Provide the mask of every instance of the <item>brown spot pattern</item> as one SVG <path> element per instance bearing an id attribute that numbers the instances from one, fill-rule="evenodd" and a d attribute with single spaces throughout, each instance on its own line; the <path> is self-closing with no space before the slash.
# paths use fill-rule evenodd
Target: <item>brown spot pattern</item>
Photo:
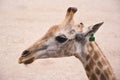
<path id="1" fill-rule="evenodd" d="M 89 72 L 90 72 L 90 68 L 89 65 L 86 65 L 85 70 Z"/>
<path id="2" fill-rule="evenodd" d="M 86 62 L 87 61 L 90 59 L 90 55 L 88 54 L 86 58 Z"/>
<path id="3" fill-rule="evenodd" d="M 101 61 L 103 65 L 106 65 L 106 60 L 105 62 L 104 58 L 102 58 Z"/>
<path id="4" fill-rule="evenodd" d="M 116 79 L 113 74 L 111 70 L 110 66 L 108 66 L 104 71 L 103 67 L 104 69 L 104 66 L 109 65 L 107 61 L 104 56 L 98 45 L 94 42 L 89 42 L 91 43 L 87 46 L 89 54 L 88 54 L 86 58 L 86 62 L 90 61 L 89 62 L 87 66 L 86 65 L 86 70 L 89 71 L 89 74 L 86 75 L 88 75 L 90 80 L 99 80 L 97 79 L 102 80 L 108 80 L 113 79 L 111 80 L 116 80 Z M 98 59 L 101 57 L 101 58 L 99 61 Z M 93 73 L 94 71 L 94 75 Z"/>
<path id="5" fill-rule="evenodd" d="M 96 67 L 95 70 L 96 74 L 99 75 L 100 75 L 100 71 L 98 67 Z"/>
<path id="6" fill-rule="evenodd" d="M 90 55 L 92 55 L 94 50 L 94 48 L 92 44 L 90 43 L 88 46 L 88 51 Z"/>
<path id="7" fill-rule="evenodd" d="M 90 76 L 89 71 L 87 74 L 86 72 L 88 79 Z"/>
<path id="8" fill-rule="evenodd" d="M 104 70 L 104 75 L 105 75 L 108 80 L 109 78 L 109 72 L 106 70 Z"/>
<path id="9" fill-rule="evenodd" d="M 97 60 L 100 56 L 100 54 L 97 50 L 94 54 L 93 59 Z"/>
<path id="10" fill-rule="evenodd" d="M 101 62 L 99 60 L 97 64 L 99 68 L 103 68 L 103 66 Z"/>
<path id="11" fill-rule="evenodd" d="M 109 68 L 109 67 L 106 69 L 109 75 L 112 75 L 112 73 Z"/>
<path id="12" fill-rule="evenodd" d="M 89 43 L 87 46 L 89 53 L 92 51 L 92 48 Z"/>
<path id="13" fill-rule="evenodd" d="M 98 80 L 98 79 L 94 73 L 92 73 L 90 80 Z"/>
<path id="14" fill-rule="evenodd" d="M 89 65 L 92 70 L 94 68 L 96 63 L 95 63 L 93 59 L 91 57 L 91 59 L 88 65 Z"/>
<path id="15" fill-rule="evenodd" d="M 101 73 L 100 80 L 107 80 L 105 76 L 102 74 Z"/>

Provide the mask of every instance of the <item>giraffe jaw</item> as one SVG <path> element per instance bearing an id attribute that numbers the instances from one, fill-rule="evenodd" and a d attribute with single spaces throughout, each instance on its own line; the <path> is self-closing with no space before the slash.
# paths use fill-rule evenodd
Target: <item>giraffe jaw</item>
<path id="1" fill-rule="evenodd" d="M 28 65 L 26 64 L 30 64 L 36 59 L 33 57 L 26 59 L 24 57 L 20 57 L 18 61 L 19 64 L 24 63 L 22 64 Z"/>

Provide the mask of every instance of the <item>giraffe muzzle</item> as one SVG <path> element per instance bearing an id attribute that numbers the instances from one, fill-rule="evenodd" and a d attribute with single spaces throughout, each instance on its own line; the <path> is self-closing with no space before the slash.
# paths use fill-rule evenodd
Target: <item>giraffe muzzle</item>
<path id="1" fill-rule="evenodd" d="M 33 62 L 35 58 L 32 53 L 31 53 L 27 50 L 23 51 L 23 52 L 21 56 L 18 61 L 19 64 L 24 63 L 25 64 L 29 64 Z"/>
<path id="2" fill-rule="evenodd" d="M 24 63 L 25 64 L 29 64 L 33 62 L 35 58 L 34 57 L 27 59 L 22 58 L 24 57 L 20 57 L 18 61 L 19 64 Z"/>

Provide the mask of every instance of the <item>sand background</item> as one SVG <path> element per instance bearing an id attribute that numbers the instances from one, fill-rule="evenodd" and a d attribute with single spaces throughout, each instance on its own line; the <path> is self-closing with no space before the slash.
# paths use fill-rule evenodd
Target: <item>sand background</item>
<path id="1" fill-rule="evenodd" d="M 37 60 L 33 63 L 32 64 L 27 66 L 20 64 L 18 64 L 18 58 L 21 54 L 23 50 L 27 48 L 42 36 L 43 36 L 48 29 L 53 25 L 58 24 L 63 21 L 66 11 L 67 7 L 74 6 L 78 8 L 78 12 L 76 14 L 74 18 L 77 24 L 78 23 L 82 22 L 87 26 L 103 21 L 105 22 L 104 24 L 99 30 L 96 34 L 96 40 L 97 42 L 108 59 L 117 77 L 117 80 L 120 80 L 120 27 L 120 0 L 0 0 L 0 80 L 88 80 L 85 74 L 85 72 L 83 67 L 80 61 L 74 57 L 70 57 L 53 59 Z"/>

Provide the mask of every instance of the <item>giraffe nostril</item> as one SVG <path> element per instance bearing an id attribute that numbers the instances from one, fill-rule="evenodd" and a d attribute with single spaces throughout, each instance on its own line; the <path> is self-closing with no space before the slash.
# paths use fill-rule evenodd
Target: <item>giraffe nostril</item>
<path id="1" fill-rule="evenodd" d="M 27 50 L 25 50 L 24 52 L 23 50 L 22 57 L 24 57 L 30 54 L 31 53 Z"/>

